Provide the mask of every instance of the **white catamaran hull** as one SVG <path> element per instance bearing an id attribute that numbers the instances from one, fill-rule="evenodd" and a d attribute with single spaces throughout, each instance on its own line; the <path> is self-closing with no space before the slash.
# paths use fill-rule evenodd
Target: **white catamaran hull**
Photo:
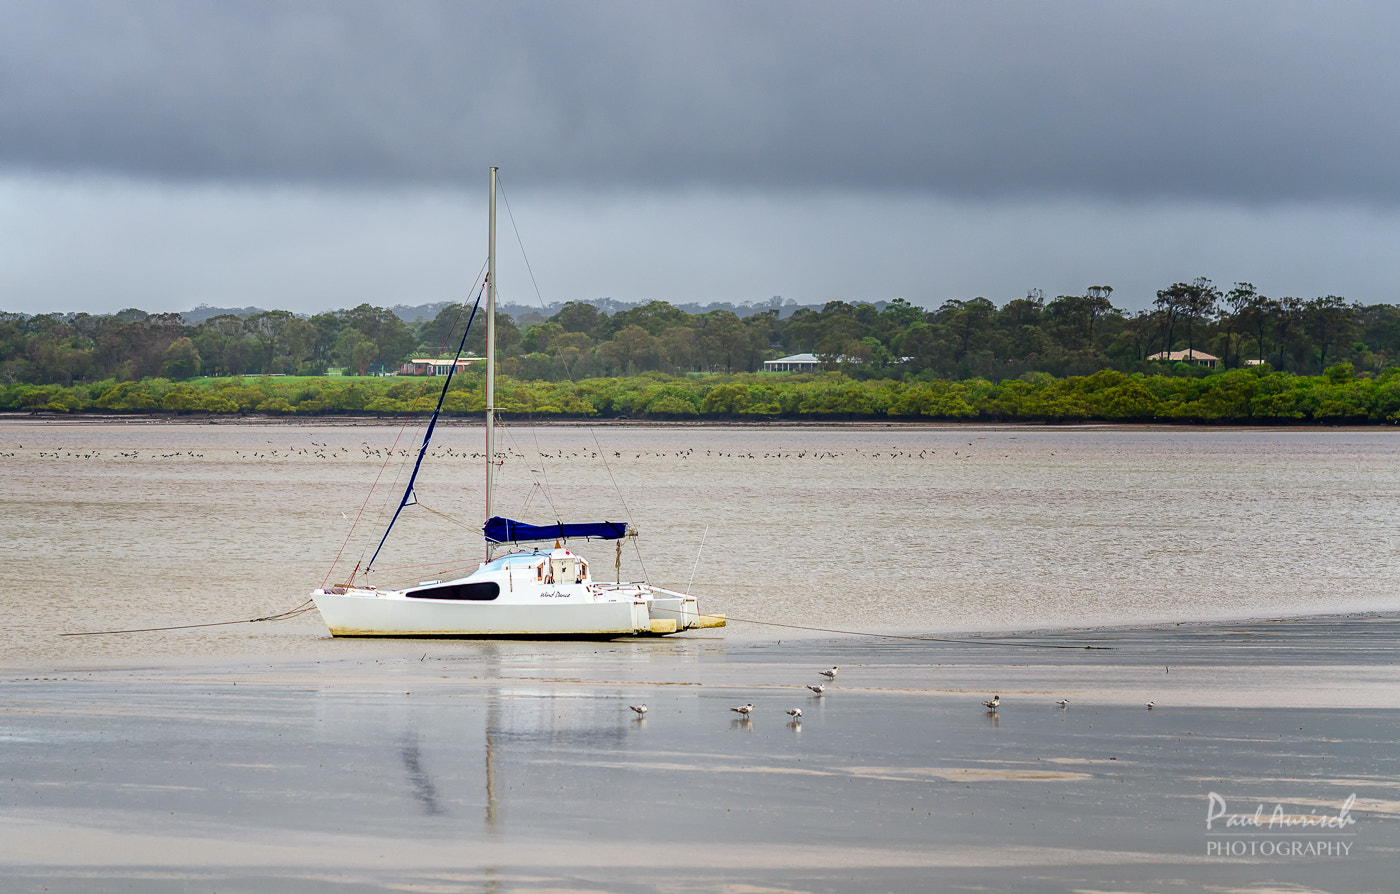
<path id="1" fill-rule="evenodd" d="M 701 616 L 695 597 L 642 582 L 593 582 L 588 562 L 565 548 L 546 551 L 516 552 L 493 558 L 467 577 L 446 581 L 427 581 L 404 590 L 385 590 L 368 586 L 337 586 L 315 590 L 311 595 L 333 636 L 499 637 L 503 636 L 605 638 L 635 635 L 664 635 L 691 628 L 724 626 L 723 616 Z"/>
<path id="2" fill-rule="evenodd" d="M 405 598 L 393 595 L 348 595 L 319 591 L 312 597 L 333 636 L 490 637 L 494 636 L 597 637 L 652 633 L 652 625 L 646 601 L 532 605 L 490 604 Z"/>

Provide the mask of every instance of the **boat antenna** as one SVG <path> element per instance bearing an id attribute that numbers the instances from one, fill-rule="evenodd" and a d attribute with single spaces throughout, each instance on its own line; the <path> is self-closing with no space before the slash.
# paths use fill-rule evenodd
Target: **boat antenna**
<path id="1" fill-rule="evenodd" d="M 496 303 L 497 293 L 496 258 L 496 223 L 497 167 L 492 166 L 490 170 L 488 212 L 488 269 L 486 285 L 487 303 L 485 398 L 485 441 L 486 463 L 485 492 L 485 519 L 493 518 L 493 475 L 495 459 L 494 441 L 495 384 Z M 492 560 L 493 545 L 488 539 L 486 560 Z"/>
<path id="2" fill-rule="evenodd" d="M 394 524 L 405 507 L 415 503 L 414 482 L 422 464 L 451 382 L 465 348 L 465 343 L 481 299 L 481 293 L 478 292 L 456 354 L 444 382 L 437 404 L 429 421 L 411 474 L 403 496 L 378 545 L 366 566 L 366 575 L 372 569 L 374 562 L 385 543 Z"/>

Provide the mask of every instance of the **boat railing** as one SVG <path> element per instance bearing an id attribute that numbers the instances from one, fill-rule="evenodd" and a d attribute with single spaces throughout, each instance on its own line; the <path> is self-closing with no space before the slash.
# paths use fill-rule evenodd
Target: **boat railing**
<path id="1" fill-rule="evenodd" d="M 645 581 L 592 581 L 591 586 L 599 590 L 635 590 L 645 588 L 648 586 Z M 656 590 L 655 586 L 649 589 Z"/>
<path id="2" fill-rule="evenodd" d="M 653 593 L 675 598 L 679 598 L 685 600 L 693 600 L 696 598 L 691 595 L 653 585 L 649 586 Z"/>

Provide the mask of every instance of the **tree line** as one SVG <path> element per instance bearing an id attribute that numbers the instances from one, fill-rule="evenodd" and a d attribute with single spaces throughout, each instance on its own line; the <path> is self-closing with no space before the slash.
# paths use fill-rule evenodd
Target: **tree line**
<path id="1" fill-rule="evenodd" d="M 996 382 L 985 379 L 943 380 L 856 379 L 839 372 L 782 375 L 743 373 L 675 377 L 657 371 L 635 376 L 552 381 L 498 377 L 496 403 L 500 415 L 519 418 L 620 418 L 670 420 L 833 420 L 872 419 L 1065 422 L 1086 420 L 1272 424 L 1299 422 L 1343 424 L 1400 422 L 1400 367 L 1362 378 L 1350 363 L 1340 363 L 1313 377 L 1276 371 L 1266 364 L 1201 376 L 1129 374 L 1114 370 L 1061 378 L 1038 372 Z M 206 378 L 182 383 L 163 378 L 56 385 L 0 385 L 0 410 L 57 413 L 162 413 L 314 417 L 328 415 L 395 416 L 430 413 L 442 392 L 440 377 L 306 377 Z M 443 404 L 448 416 L 484 415 L 484 371 L 476 366 L 454 377 Z"/>
<path id="2" fill-rule="evenodd" d="M 519 379 L 561 382 L 655 372 L 671 375 L 758 372 L 765 360 L 796 353 L 814 353 L 828 370 L 839 370 L 854 379 L 957 380 L 976 378 L 998 381 L 1040 372 L 1063 378 L 1110 370 L 1125 373 L 1204 375 L 1206 370 L 1151 359 L 1158 353 L 1181 350 L 1218 356 L 1217 370 L 1266 363 L 1274 370 L 1313 376 L 1344 362 L 1363 375 L 1374 375 L 1400 362 L 1400 306 L 1382 304 L 1364 306 L 1337 296 L 1269 298 L 1246 282 L 1222 290 L 1203 277 L 1159 290 L 1151 307 L 1133 314 L 1115 306 L 1108 285 L 1049 299 L 1037 290 L 999 307 L 985 298 L 949 301 L 928 311 L 899 298 L 874 304 L 837 301 L 788 313 L 775 307 L 741 317 L 728 309 L 692 314 L 661 300 L 607 313 L 586 302 L 568 302 L 553 314 L 497 315 L 499 369 Z M 413 356 L 437 357 L 455 351 L 467 315 L 461 305 L 449 305 L 432 318 L 412 326 L 384 308 L 366 305 L 304 318 L 280 309 L 244 315 L 223 314 L 189 326 L 176 314 L 149 314 L 133 309 L 112 315 L 0 313 L 0 383 L 45 384 L 262 375 L 323 375 L 334 369 L 357 375 L 392 372 Z M 477 325 L 467 343 L 468 350 L 483 351 L 485 326 Z"/>

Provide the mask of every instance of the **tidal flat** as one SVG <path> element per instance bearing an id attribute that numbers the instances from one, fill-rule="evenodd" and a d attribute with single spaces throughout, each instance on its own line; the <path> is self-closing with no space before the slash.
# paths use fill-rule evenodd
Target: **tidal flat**
<path id="1" fill-rule="evenodd" d="M 399 502 L 416 437 L 406 426 L 92 424 L 4 418 L 0 439 L 0 891 L 814 892 L 950 891 L 1221 892 L 1393 891 L 1397 851 L 1400 606 L 1400 442 L 1392 430 L 1171 430 L 949 426 L 876 428 L 508 428 L 502 435 L 501 497 L 517 519 L 628 520 L 643 532 L 619 572 L 695 593 L 731 626 L 664 639 L 607 643 L 334 640 L 314 611 L 282 622 L 242 622 L 297 607 L 314 587 L 360 570 Z M 480 431 L 452 426 L 441 432 L 373 582 L 387 586 L 472 567 L 481 555 Z M 833 664 L 841 669 L 820 697 L 809 690 Z M 579 549 L 611 571 L 613 550 Z M 754 703 L 748 721 L 729 709 Z"/>
<path id="2" fill-rule="evenodd" d="M 864 637 L 734 642 L 713 634 L 617 643 L 404 641 L 374 658 L 198 662 L 6 674 L 0 684 L 0 884 L 5 891 L 861 892 L 892 891 L 1391 891 L 1400 831 L 1400 754 L 1393 745 L 1400 712 L 1400 617 L 1367 616 L 909 639 Z M 1264 826 L 1207 825 L 1214 791 L 1233 815 L 1261 814 Z M 757 706 L 748 720 L 729 709 L 748 702 Z M 837 664 L 835 681 L 817 674 Z M 981 704 L 999 693 L 995 713 Z"/>

